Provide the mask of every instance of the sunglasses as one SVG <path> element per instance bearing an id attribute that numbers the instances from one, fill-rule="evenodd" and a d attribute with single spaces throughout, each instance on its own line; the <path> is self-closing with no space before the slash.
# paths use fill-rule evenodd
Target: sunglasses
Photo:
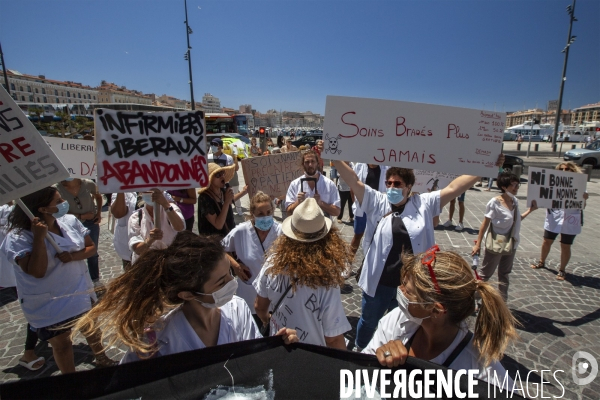
<path id="1" fill-rule="evenodd" d="M 75 197 L 74 198 L 75 203 L 76 201 L 76 205 L 78 209 L 82 209 L 82 205 L 79 198 L 77 196 Z"/>
<path id="2" fill-rule="evenodd" d="M 225 175 L 225 171 L 222 171 L 218 172 L 213 176 L 218 179 L 219 178 L 223 177 Z"/>
<path id="3" fill-rule="evenodd" d="M 393 186 L 395 188 L 400 188 L 404 187 L 404 183 L 400 181 L 385 181 L 386 186 L 389 187 Z"/>

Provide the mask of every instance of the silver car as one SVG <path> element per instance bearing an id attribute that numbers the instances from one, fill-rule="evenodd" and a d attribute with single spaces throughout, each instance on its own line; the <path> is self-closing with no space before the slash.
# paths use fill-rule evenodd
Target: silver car
<path id="1" fill-rule="evenodd" d="M 591 165 L 595 167 L 600 165 L 600 140 L 596 140 L 583 148 L 570 150 L 564 153 L 564 161 L 572 161 L 581 166 L 585 164 Z"/>

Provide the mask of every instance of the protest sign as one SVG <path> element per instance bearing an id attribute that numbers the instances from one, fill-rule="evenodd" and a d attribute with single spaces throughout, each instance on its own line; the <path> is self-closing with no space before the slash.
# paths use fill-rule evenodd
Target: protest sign
<path id="1" fill-rule="evenodd" d="M 44 137 L 45 141 L 67 169 L 72 178 L 79 178 L 96 179 L 95 146 L 95 142 L 91 141 L 83 140 L 68 139 L 49 137 Z"/>
<path id="2" fill-rule="evenodd" d="M 529 167 L 528 176 L 529 181 L 527 191 L 527 204 L 529 207 L 534 199 L 539 208 L 557 209 L 583 209 L 584 201 L 583 196 L 585 192 L 587 183 L 587 175 L 583 174 L 544 168 Z"/>
<path id="3" fill-rule="evenodd" d="M 448 173 L 487 176 L 494 175 L 497 168 L 495 164 L 501 151 L 505 118 L 504 113 L 445 106 L 396 101 L 333 96 L 327 96 L 324 126 L 324 150 L 322 157 L 337 160 L 346 160 L 444 172 Z"/>
<path id="4" fill-rule="evenodd" d="M 0 204 L 16 199 L 58 182 L 70 176 L 60 161 L 44 141 L 41 135 L 6 91 L 0 87 Z"/>
<path id="5" fill-rule="evenodd" d="M 262 191 L 273 196 L 278 197 L 286 194 L 290 183 L 295 179 L 303 175 L 304 171 L 300 163 L 301 153 L 297 151 L 295 152 L 283 153 L 257 157 L 242 160 L 241 162 L 244 179 L 248 187 L 249 198 L 252 198 L 257 191 Z"/>
<path id="6" fill-rule="evenodd" d="M 412 191 L 418 193 L 426 193 L 431 192 L 445 188 L 453 180 L 460 175 L 442 172 L 422 170 L 415 170 L 414 171 L 415 179 L 415 183 L 412 188 Z"/>
<path id="7" fill-rule="evenodd" d="M 207 186 L 208 182 L 204 115 L 203 111 L 177 112 L 147 112 L 119 111 L 107 109 L 97 109 L 95 115 L 96 148 L 99 191 L 109 193 L 147 190 L 152 188 L 169 189 L 197 188 Z"/>

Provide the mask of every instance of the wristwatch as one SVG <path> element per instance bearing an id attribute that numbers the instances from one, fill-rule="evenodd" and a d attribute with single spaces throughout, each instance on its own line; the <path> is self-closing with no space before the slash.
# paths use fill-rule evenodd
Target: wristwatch
<path id="1" fill-rule="evenodd" d="M 167 213 L 172 212 L 174 211 L 173 206 L 170 206 L 165 210 Z"/>

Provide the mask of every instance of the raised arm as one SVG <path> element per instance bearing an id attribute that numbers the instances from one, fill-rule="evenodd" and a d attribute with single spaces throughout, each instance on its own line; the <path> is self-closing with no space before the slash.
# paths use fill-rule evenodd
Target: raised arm
<path id="1" fill-rule="evenodd" d="M 361 205 L 364 197 L 365 189 L 364 183 L 359 180 L 356 174 L 349 165 L 342 161 L 334 160 L 333 163 L 338 172 L 340 176 L 349 186 L 354 195 L 358 201 Z"/>

